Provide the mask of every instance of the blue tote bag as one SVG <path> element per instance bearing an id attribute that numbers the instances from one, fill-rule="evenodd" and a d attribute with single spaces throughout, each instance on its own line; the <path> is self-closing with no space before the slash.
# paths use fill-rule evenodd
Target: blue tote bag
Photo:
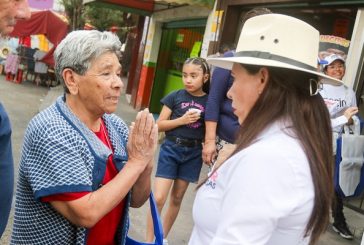
<path id="1" fill-rule="evenodd" d="M 163 231 L 161 222 L 160 218 L 156 204 L 152 191 L 150 194 L 149 200 L 150 204 L 150 208 L 153 222 L 155 239 L 154 243 L 145 243 L 136 241 L 128 236 L 126 238 L 126 245 L 163 245 Z"/>

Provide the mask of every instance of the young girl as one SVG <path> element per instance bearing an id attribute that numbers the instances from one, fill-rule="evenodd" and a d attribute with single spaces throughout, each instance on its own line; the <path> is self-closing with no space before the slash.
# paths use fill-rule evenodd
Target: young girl
<path id="1" fill-rule="evenodd" d="M 199 177 L 202 164 L 202 142 L 205 130 L 204 125 L 204 114 L 209 84 L 209 70 L 208 65 L 204 59 L 200 58 L 189 58 L 184 63 L 182 73 L 182 78 L 185 89 L 172 92 L 161 100 L 163 107 L 157 122 L 160 133 L 165 131 L 166 137 L 160 148 L 160 152 L 154 185 L 154 194 L 158 209 L 160 213 L 167 199 L 169 191 L 172 187 L 168 209 L 163 219 L 164 238 L 166 238 L 178 214 L 184 194 L 190 182 L 197 182 Z M 147 242 L 152 242 L 154 239 L 151 217 L 148 217 Z M 164 244 L 168 244 L 166 239 L 163 240 Z"/>
<path id="2" fill-rule="evenodd" d="M 336 140 L 341 132 L 345 124 L 353 124 L 353 117 L 358 113 L 358 109 L 356 101 L 355 92 L 350 88 L 343 84 L 339 86 L 335 86 L 328 84 L 323 84 L 322 89 L 320 93 L 325 102 L 330 114 L 332 129 L 334 137 L 333 145 L 334 155 L 336 155 Z M 349 229 L 343 211 L 343 199 L 337 191 L 335 190 L 334 200 L 332 204 L 332 210 L 333 222 L 332 226 L 334 231 L 344 238 L 349 239 L 353 239 L 354 235 Z M 345 74 L 345 59 L 341 56 L 336 54 L 332 54 L 324 58 L 327 64 L 323 64 L 323 72 L 329 76 L 337 79 L 342 80 Z"/>

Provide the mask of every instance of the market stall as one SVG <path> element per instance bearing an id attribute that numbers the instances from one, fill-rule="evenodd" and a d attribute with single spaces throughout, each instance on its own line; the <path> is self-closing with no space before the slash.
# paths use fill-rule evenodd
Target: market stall
<path id="1" fill-rule="evenodd" d="M 28 20 L 22 20 L 18 21 L 13 31 L 9 36 L 17 37 L 21 40 L 26 42 L 27 38 L 33 35 L 43 34 L 46 38 L 51 44 L 52 48 L 46 51 L 37 62 L 41 62 L 45 64 L 49 67 L 47 76 L 47 80 L 54 80 L 54 69 L 53 71 L 54 64 L 53 53 L 55 49 L 68 32 L 68 23 L 67 19 L 63 16 L 52 11 L 46 10 L 48 11 L 43 11 L 33 12 L 31 18 Z M 18 66 L 23 69 L 18 69 L 17 76 L 17 82 L 21 82 L 23 70 L 24 69 L 27 69 L 27 65 L 23 66 Z M 31 46 L 26 44 L 22 46 Z M 25 60 L 30 59 L 27 57 Z M 22 55 L 24 57 L 24 51 Z M 20 63 L 22 62 L 20 58 Z M 19 76 L 19 72 L 21 73 Z"/>

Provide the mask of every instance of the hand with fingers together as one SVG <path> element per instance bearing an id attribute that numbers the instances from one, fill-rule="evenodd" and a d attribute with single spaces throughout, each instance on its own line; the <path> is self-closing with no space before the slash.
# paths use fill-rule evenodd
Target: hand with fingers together
<path id="1" fill-rule="evenodd" d="M 152 163 L 153 158 L 156 150 L 158 137 L 158 128 L 152 115 L 146 108 L 145 110 L 138 112 L 135 122 L 132 123 L 130 127 L 128 144 L 127 145 L 129 160 L 138 164 L 144 169 L 148 164 Z"/>

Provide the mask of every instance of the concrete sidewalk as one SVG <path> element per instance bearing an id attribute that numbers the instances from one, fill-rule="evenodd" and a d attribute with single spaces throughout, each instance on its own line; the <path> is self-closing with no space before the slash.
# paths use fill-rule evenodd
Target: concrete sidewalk
<path id="1" fill-rule="evenodd" d="M 13 147 L 15 167 L 17 173 L 20 156 L 20 150 L 25 128 L 29 121 L 36 113 L 52 104 L 58 96 L 62 95 L 63 91 L 62 85 L 60 86 L 48 89 L 43 87 L 37 87 L 30 83 L 15 84 L 5 81 L 4 77 L 0 75 L 0 100 L 4 105 L 8 112 L 12 123 L 13 131 Z M 196 185 L 190 185 L 185 195 L 179 215 L 168 237 L 169 244 L 174 245 L 182 245 L 187 244 L 193 227 L 193 223 L 191 215 L 192 207 L 195 195 L 195 190 Z M 360 244 L 361 236 L 364 226 L 364 215 L 358 213 L 345 207 L 345 214 L 347 218 L 349 226 L 355 235 L 355 239 L 351 241 L 346 240 L 335 234 L 330 226 L 327 231 L 321 238 L 318 245 L 332 245 L 349 244 L 356 245 Z M 146 223 L 146 217 L 148 210 L 148 202 L 141 208 L 131 210 L 131 226 L 130 235 L 137 240 L 143 241 L 145 237 Z M 134 120 L 137 112 L 128 103 L 124 93 L 120 99 L 120 103 L 115 113 L 121 117 L 128 125 Z M 13 217 L 12 213 L 5 233 L 0 241 L 0 244 L 9 244 Z M 205 176 L 208 170 L 204 167 L 200 176 Z"/>

